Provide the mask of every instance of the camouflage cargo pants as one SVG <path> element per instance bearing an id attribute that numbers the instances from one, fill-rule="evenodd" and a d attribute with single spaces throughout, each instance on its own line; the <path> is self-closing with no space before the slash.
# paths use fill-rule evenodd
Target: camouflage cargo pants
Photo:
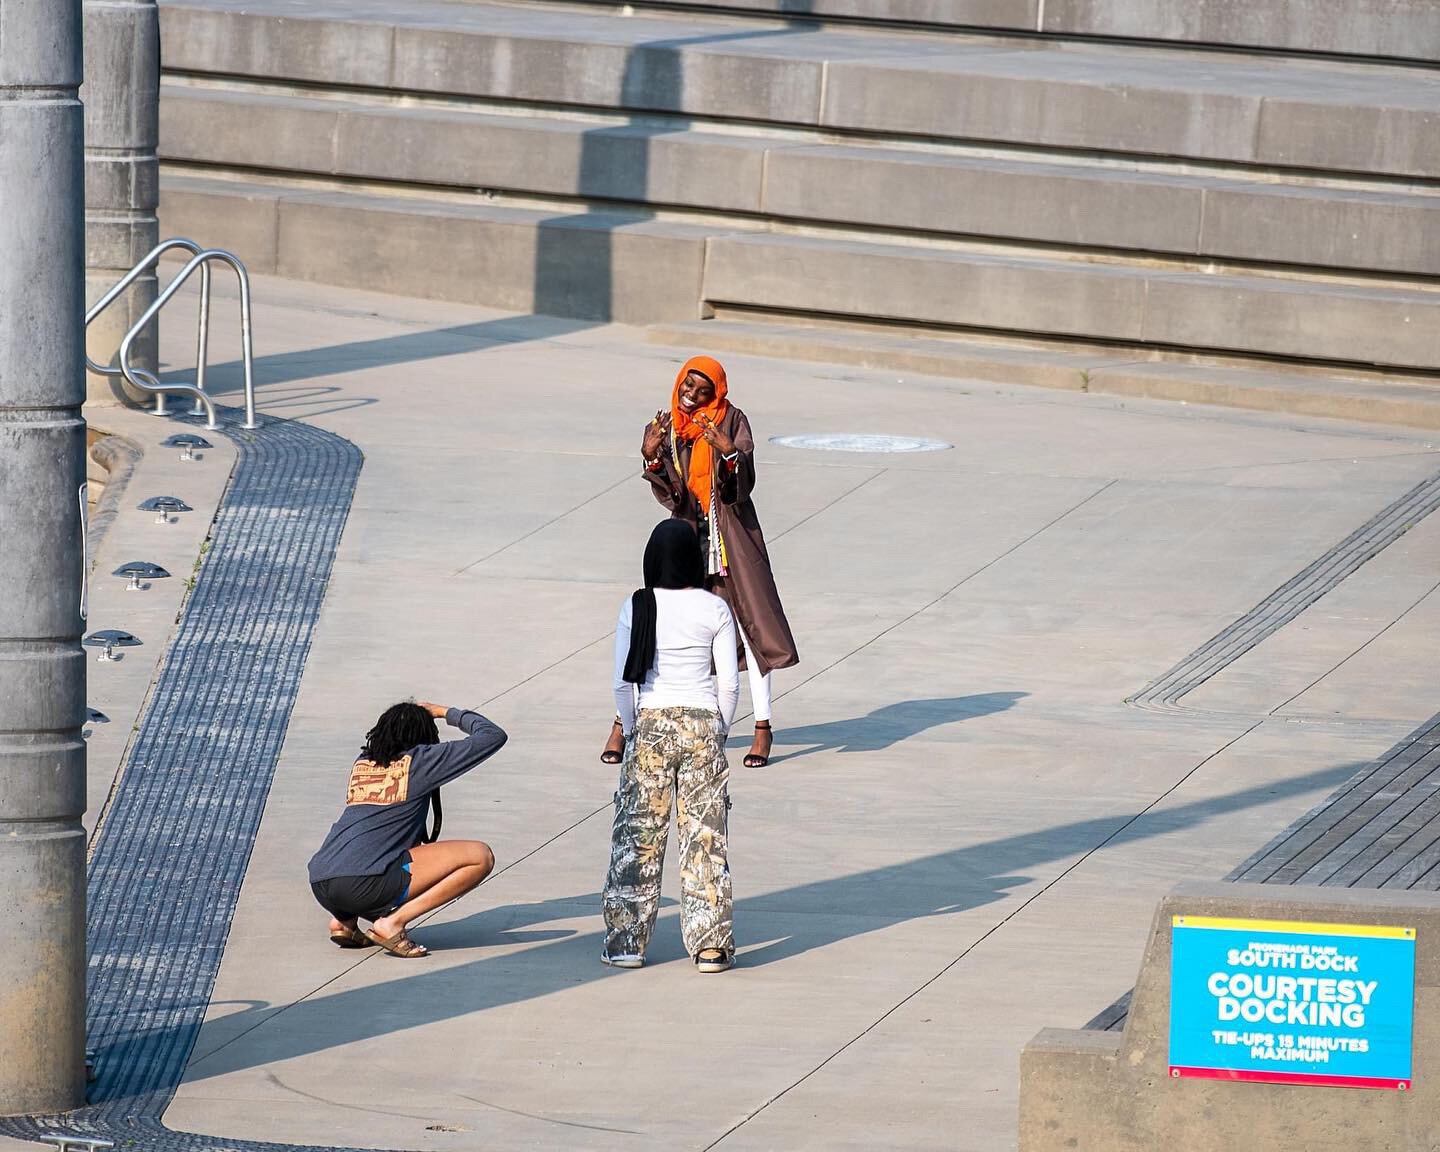
<path id="1" fill-rule="evenodd" d="M 673 798 L 680 840 L 681 922 L 684 944 L 691 956 L 708 948 L 733 950 L 731 879 L 727 861 L 728 769 L 717 714 L 699 708 L 642 709 L 627 748 L 615 804 L 611 861 L 603 898 L 607 956 L 644 956 L 659 907 L 662 871 Z"/>

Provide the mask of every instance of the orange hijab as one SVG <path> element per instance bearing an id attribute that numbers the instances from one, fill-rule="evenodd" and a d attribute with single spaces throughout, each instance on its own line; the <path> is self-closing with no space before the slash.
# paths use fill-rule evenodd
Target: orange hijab
<path id="1" fill-rule="evenodd" d="M 717 424 L 723 420 L 729 409 L 727 400 L 728 388 L 725 371 L 719 362 L 710 357 L 701 355 L 690 358 L 679 371 L 672 393 L 672 427 L 677 446 L 680 440 L 692 443 L 686 484 L 697 499 L 704 514 L 709 515 L 715 466 L 713 447 L 703 436 L 700 417 L 704 416 Z M 711 380 L 715 389 L 715 399 L 709 404 L 687 414 L 680 406 L 680 392 L 682 383 L 691 371 L 697 371 Z"/>

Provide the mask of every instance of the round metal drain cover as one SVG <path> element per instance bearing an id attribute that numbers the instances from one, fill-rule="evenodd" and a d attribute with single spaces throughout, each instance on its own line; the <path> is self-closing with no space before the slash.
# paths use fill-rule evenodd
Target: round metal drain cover
<path id="1" fill-rule="evenodd" d="M 903 453 L 940 451 L 950 449 L 954 445 L 941 441 L 916 437 L 854 434 L 815 434 L 772 437 L 771 442 L 786 447 L 816 450 L 862 453 Z"/>

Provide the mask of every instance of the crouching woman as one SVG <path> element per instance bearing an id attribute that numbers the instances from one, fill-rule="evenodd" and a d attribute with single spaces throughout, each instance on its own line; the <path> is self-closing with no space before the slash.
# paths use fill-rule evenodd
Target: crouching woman
<path id="1" fill-rule="evenodd" d="M 330 940 L 344 948 L 377 946 L 399 958 L 428 956 L 428 950 L 408 937 L 405 927 L 415 919 L 475 889 L 493 869 L 494 855 L 485 842 L 462 840 L 439 841 L 439 788 L 492 756 L 507 741 L 505 732 L 476 712 L 425 703 L 404 702 L 387 709 L 372 728 L 350 774 L 346 806 L 309 864 L 309 877 L 316 900 L 330 913 Z M 440 743 L 436 722 L 439 718 L 465 733 L 464 739 Z M 432 802 L 437 816 L 433 832 L 427 837 L 425 825 Z M 359 920 L 370 921 L 370 928 L 361 929 Z"/>

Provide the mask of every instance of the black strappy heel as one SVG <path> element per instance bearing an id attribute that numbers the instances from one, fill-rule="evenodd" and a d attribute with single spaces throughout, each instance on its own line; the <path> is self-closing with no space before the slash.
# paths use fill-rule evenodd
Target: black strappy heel
<path id="1" fill-rule="evenodd" d="M 743 765 L 748 768 L 764 768 L 770 763 L 770 754 L 762 755 L 752 752 L 744 756 Z M 754 726 L 757 733 L 762 731 L 768 733 L 774 732 L 769 721 L 757 721 Z M 773 733 L 771 739 L 771 749 L 773 752 Z"/>

